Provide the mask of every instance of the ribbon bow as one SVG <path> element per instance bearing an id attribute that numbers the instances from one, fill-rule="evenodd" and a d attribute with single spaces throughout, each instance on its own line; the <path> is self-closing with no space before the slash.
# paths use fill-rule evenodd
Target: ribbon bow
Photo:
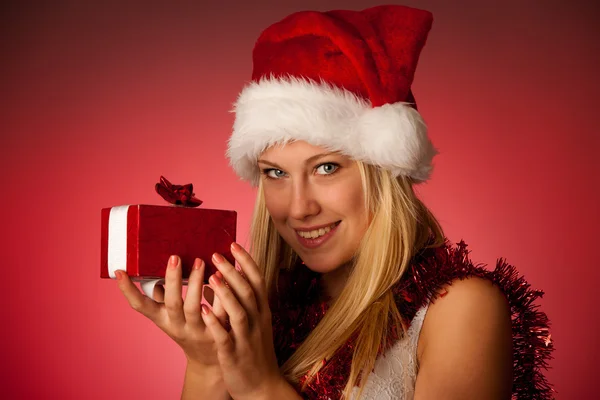
<path id="1" fill-rule="evenodd" d="M 161 175 L 160 182 L 155 185 L 155 189 L 158 194 L 169 203 L 186 207 L 196 207 L 202 204 L 203 202 L 195 197 L 193 191 L 193 184 L 177 185 L 172 184 L 165 178 Z"/>

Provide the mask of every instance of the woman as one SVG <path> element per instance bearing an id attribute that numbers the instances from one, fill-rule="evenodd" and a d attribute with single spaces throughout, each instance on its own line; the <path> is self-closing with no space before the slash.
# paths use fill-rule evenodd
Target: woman
<path id="1" fill-rule="evenodd" d="M 410 90 L 419 54 L 433 22 L 429 12 L 398 6 L 382 6 L 361 11 L 301 12 L 290 16 L 266 29 L 255 44 L 252 82 L 244 88 L 235 105 L 236 118 L 227 154 L 236 173 L 258 187 L 249 253 L 234 242 L 231 250 L 239 265 L 237 269 L 216 253 L 212 261 L 219 271 L 208 279 L 216 300 L 211 307 L 203 297 L 204 262 L 196 259 L 185 301 L 181 297 L 181 269 L 178 257 L 171 257 L 164 289 L 158 287 L 152 300 L 142 295 L 124 274 L 118 274 L 119 285 L 132 306 L 152 320 L 182 347 L 189 361 L 182 398 L 287 399 L 303 398 L 320 399 L 354 398 L 377 399 L 473 399 L 550 398 L 552 393 L 539 371 L 552 349 L 545 316 L 530 305 L 538 295 L 501 260 L 493 272 L 471 264 L 464 243 L 452 247 L 445 239 L 439 223 L 415 195 L 412 185 L 429 179 L 435 152 Z"/>

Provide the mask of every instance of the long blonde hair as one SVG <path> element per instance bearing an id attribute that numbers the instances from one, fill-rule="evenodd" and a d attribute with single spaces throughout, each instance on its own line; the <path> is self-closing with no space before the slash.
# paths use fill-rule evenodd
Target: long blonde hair
<path id="1" fill-rule="evenodd" d="M 308 371 L 310 381 L 323 365 L 322 360 L 331 358 L 339 347 L 349 339 L 352 334 L 358 334 L 349 378 L 343 394 L 343 398 L 349 398 L 354 386 L 358 385 L 361 371 L 372 371 L 380 346 L 386 338 L 390 324 L 395 324 L 398 332 L 405 332 L 405 327 L 393 297 L 391 289 L 401 278 L 415 252 L 426 246 L 432 234 L 436 241 L 429 246 L 438 246 L 443 243 L 444 235 L 441 226 L 432 214 L 414 193 L 412 179 L 402 176 L 395 178 L 387 170 L 357 161 L 363 184 L 365 207 L 372 219 L 356 253 L 351 271 L 343 290 L 316 327 L 280 369 L 282 373 L 290 382 L 297 383 Z M 297 256 L 278 233 L 267 211 L 261 183 L 260 182 L 250 233 L 250 251 L 258 265 L 262 268 L 269 293 L 275 293 L 280 268 L 293 268 Z M 360 384 L 360 395 L 364 386 L 364 379 Z"/>

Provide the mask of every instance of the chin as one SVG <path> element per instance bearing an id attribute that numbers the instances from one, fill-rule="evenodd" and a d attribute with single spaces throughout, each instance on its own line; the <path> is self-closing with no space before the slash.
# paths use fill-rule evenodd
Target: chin
<path id="1" fill-rule="evenodd" d="M 348 262 L 340 259 L 320 260 L 313 260 L 309 259 L 303 259 L 305 266 L 312 271 L 318 273 L 325 274 L 336 270 Z"/>
<path id="2" fill-rule="evenodd" d="M 336 269 L 336 267 L 328 265 L 329 264 L 319 264 L 309 263 L 305 262 L 305 266 L 310 270 L 317 273 L 324 274 L 325 274 L 332 271 Z"/>

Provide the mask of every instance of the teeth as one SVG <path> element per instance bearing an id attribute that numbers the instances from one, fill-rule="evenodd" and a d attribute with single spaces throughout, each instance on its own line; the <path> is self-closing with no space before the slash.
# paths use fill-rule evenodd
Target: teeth
<path id="1" fill-rule="evenodd" d="M 335 226 L 335 224 L 331 225 L 333 226 L 322 228 L 317 230 L 309 231 L 310 232 L 297 231 L 300 236 L 304 238 L 309 238 L 314 239 L 318 237 L 322 236 L 331 231 Z"/>

